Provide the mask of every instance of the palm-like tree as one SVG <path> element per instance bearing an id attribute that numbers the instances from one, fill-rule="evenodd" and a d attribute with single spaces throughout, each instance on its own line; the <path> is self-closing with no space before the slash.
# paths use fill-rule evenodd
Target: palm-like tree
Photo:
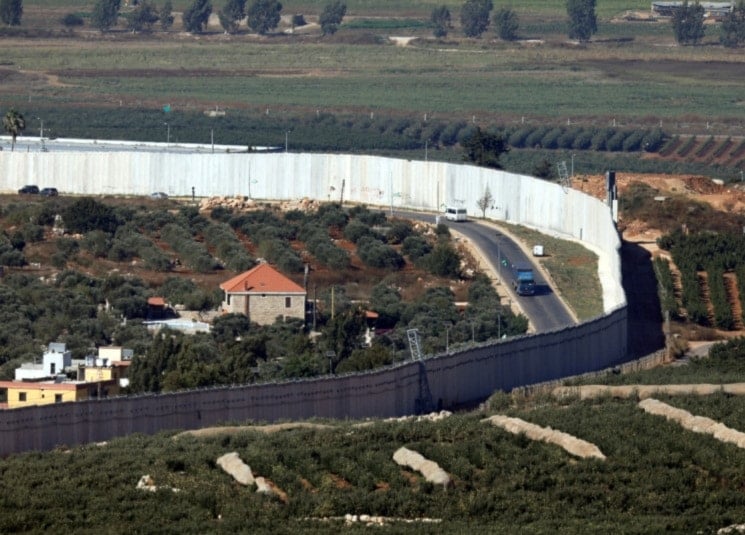
<path id="1" fill-rule="evenodd" d="M 25 120 L 22 114 L 18 112 L 14 109 L 10 109 L 3 118 L 3 127 L 6 133 L 12 136 L 12 150 L 13 152 L 17 136 L 20 135 L 25 127 Z"/>

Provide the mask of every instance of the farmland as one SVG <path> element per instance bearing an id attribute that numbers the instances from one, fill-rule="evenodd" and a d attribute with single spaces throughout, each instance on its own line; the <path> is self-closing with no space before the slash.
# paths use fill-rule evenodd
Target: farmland
<path id="1" fill-rule="evenodd" d="M 552 2 L 527 2 L 514 9 L 520 18 L 519 41 L 501 42 L 490 28 L 480 39 L 464 38 L 459 27 L 459 3 L 448 1 L 455 25 L 446 39 L 433 39 L 428 17 L 435 4 L 419 2 L 348 2 L 347 17 L 336 35 L 322 37 L 314 25 L 323 2 L 291 2 L 284 5 L 282 22 L 275 33 L 258 37 L 242 25 L 237 34 L 227 35 L 214 19 L 201 35 L 183 33 L 179 13 L 189 5 L 185 0 L 174 2 L 176 21 L 172 30 L 133 34 L 125 29 L 126 6 L 118 26 L 103 34 L 86 25 L 70 31 L 57 22 L 64 13 L 75 12 L 88 19 L 91 7 L 81 2 L 47 1 L 25 7 L 22 27 L 0 31 L 4 54 L 0 72 L 0 102 L 38 120 L 28 120 L 26 135 L 34 135 L 42 119 L 48 136 L 163 140 L 163 122 L 169 121 L 175 142 L 205 141 L 213 132 L 216 142 L 252 145 L 279 145 L 289 131 L 292 150 L 376 152 L 407 158 L 418 157 L 427 145 L 430 159 L 459 160 L 457 147 L 429 134 L 440 125 L 482 126 L 510 133 L 522 127 L 613 128 L 630 132 L 661 128 L 666 141 L 695 139 L 701 145 L 710 135 L 730 138 L 732 146 L 706 152 L 648 154 L 636 147 L 628 158 L 573 148 L 589 173 L 611 167 L 659 173 L 667 162 L 677 170 L 709 174 L 729 181 L 738 177 L 744 157 L 735 153 L 744 136 L 745 105 L 740 86 L 744 57 L 740 50 L 718 46 L 718 25 L 707 25 L 703 46 L 676 46 L 669 21 L 637 21 L 629 13 L 647 14 L 647 3 L 615 1 L 598 5 L 599 28 L 591 43 L 580 45 L 567 40 L 565 6 Z M 532 146 L 509 156 L 504 165 L 510 170 L 529 173 L 544 159 L 553 165 L 568 155 L 555 150 Z M 310 25 L 291 34 L 290 14 L 303 14 Z M 224 117 L 206 118 L 203 111 L 217 109 L 226 113 Z M 412 38 L 406 46 L 395 46 L 393 36 Z"/>

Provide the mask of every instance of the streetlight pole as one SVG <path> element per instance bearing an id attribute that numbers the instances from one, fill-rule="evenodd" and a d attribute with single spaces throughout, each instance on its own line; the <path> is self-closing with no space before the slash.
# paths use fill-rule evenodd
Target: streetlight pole
<path id="1" fill-rule="evenodd" d="M 446 354 L 449 354 L 449 334 L 450 328 L 453 326 L 448 322 L 446 322 L 444 326 L 445 326 L 446 330 Z"/>
<path id="2" fill-rule="evenodd" d="M 574 174 L 574 154 L 572 154 L 571 157 L 571 178 L 573 178 Z"/>
<path id="3" fill-rule="evenodd" d="M 288 150 L 288 137 L 289 131 L 286 131 L 285 134 L 285 151 L 287 154 Z"/>
<path id="4" fill-rule="evenodd" d="M 42 139 L 44 130 L 43 127 L 43 119 L 39 118 L 41 117 L 36 117 L 40 122 L 40 139 Z"/>
<path id="5" fill-rule="evenodd" d="M 211 128 L 211 150 L 213 154 L 214 152 L 214 130 L 215 129 Z"/>

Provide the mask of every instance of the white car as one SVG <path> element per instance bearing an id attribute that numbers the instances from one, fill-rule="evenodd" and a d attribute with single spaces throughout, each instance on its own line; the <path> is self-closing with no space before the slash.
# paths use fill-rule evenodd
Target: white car
<path id="1" fill-rule="evenodd" d="M 155 192 L 150 194 L 150 198 L 158 200 L 163 199 L 167 199 L 168 197 L 167 193 L 161 192 Z"/>

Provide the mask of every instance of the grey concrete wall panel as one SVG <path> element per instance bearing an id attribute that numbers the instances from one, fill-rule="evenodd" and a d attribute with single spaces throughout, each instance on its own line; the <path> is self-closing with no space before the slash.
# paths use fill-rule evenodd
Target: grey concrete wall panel
<path id="1" fill-rule="evenodd" d="M 153 433 L 167 429 L 190 429 L 227 422 L 264 421 L 318 417 L 351 418 L 399 416 L 437 408 L 472 404 L 487 398 L 492 392 L 602 369 L 627 360 L 626 303 L 620 280 L 620 240 L 608 209 L 603 203 L 579 192 L 529 177 L 465 165 L 398 160 L 371 156 L 315 154 L 186 154 L 146 152 L 1 152 L 0 173 L 4 189 L 13 191 L 28 183 L 80 194 L 117 194 L 146 195 L 157 190 L 173 195 L 191 196 L 193 186 L 197 196 L 240 196 L 273 200 L 309 198 L 339 201 L 343 191 L 344 199 L 390 209 L 404 208 L 437 211 L 448 204 L 466 207 L 469 213 L 480 215 L 477 203 L 488 187 L 495 201 L 486 211 L 487 217 L 533 227 L 550 234 L 581 241 L 599 255 L 599 275 L 603 291 L 605 316 L 562 330 L 506 340 L 369 373 L 276 384 L 267 384 L 91 401 L 0 411 L 0 454 L 93 442 L 136 432 Z"/>
<path id="2" fill-rule="evenodd" d="M 282 383 L 217 388 L 157 395 L 148 395 L 69 403 L 0 411 L 0 455 L 31 450 L 47 450 L 63 445 L 69 446 L 100 441 L 137 432 L 149 434 L 171 429 L 192 429 L 219 424 L 252 421 L 265 422 L 316 417 L 340 418 L 392 417 L 432 410 L 472 405 L 481 401 L 497 390 L 508 391 L 514 387 L 546 381 L 611 367 L 624 361 L 626 342 L 626 308 L 622 307 L 612 313 L 589 322 L 552 332 L 506 340 L 373 372 Z"/>
<path id="3" fill-rule="evenodd" d="M 530 226 L 549 233 L 582 241 L 601 254 L 601 278 L 606 312 L 626 303 L 620 282 L 619 239 L 612 221 L 610 210 L 605 204 L 580 192 L 530 177 L 466 165 L 402 160 L 371 156 L 285 153 L 275 154 L 197 154 L 142 152 L 4 152 L 0 153 L 0 169 L 6 189 L 13 191 L 28 183 L 57 187 L 60 191 L 84 194 L 118 194 L 146 195 L 155 191 L 164 191 L 170 195 L 191 196 L 193 186 L 197 196 L 242 196 L 272 200 L 311 198 L 322 200 L 340 200 L 343 188 L 344 199 L 389 208 L 408 208 L 437 211 L 447 204 L 463 206 L 472 214 L 478 214 L 477 202 L 488 188 L 495 200 L 485 214 L 490 218 Z"/>

